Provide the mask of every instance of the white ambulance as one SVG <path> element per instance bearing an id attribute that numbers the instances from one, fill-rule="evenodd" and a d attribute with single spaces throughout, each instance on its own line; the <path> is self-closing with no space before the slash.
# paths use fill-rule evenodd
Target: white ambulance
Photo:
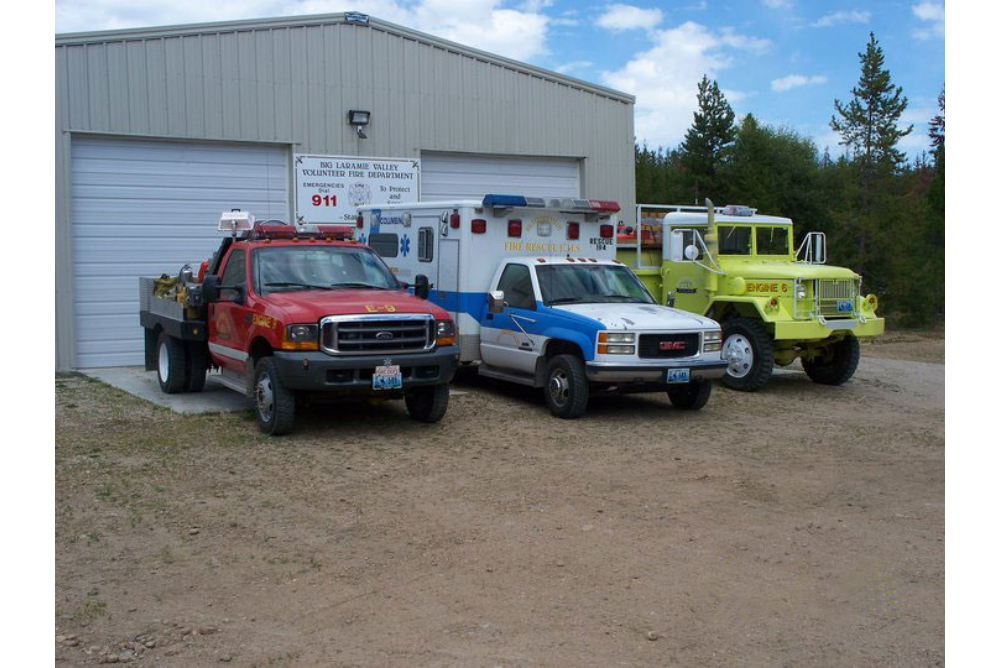
<path id="1" fill-rule="evenodd" d="M 711 394 L 711 379 L 723 376 L 727 365 L 722 359 L 720 324 L 708 318 L 659 305 L 629 268 L 615 260 L 615 236 L 619 206 L 614 202 L 583 199 L 555 199 L 489 194 L 481 200 L 443 201 L 360 208 L 354 238 L 377 251 L 401 281 L 451 313 L 457 324 L 461 362 L 478 364 L 478 374 L 543 389 L 551 413 L 567 419 L 584 415 L 591 392 L 666 391 L 674 406 L 685 409 L 701 409 Z"/>

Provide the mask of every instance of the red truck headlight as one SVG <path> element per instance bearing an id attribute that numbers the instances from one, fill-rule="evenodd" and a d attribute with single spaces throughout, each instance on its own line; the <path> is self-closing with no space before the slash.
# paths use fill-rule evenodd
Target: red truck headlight
<path id="1" fill-rule="evenodd" d="M 282 344 L 282 349 L 287 350 L 318 350 L 318 336 L 319 330 L 317 324 L 292 324 L 285 328 Z"/>
<path id="2" fill-rule="evenodd" d="M 454 322 L 450 320 L 439 320 L 435 322 L 436 332 L 436 345 L 440 346 L 455 345 L 456 341 L 456 331 Z"/>

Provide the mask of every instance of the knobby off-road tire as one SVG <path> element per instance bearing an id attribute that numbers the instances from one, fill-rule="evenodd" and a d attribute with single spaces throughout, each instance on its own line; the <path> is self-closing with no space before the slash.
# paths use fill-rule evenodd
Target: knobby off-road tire
<path id="1" fill-rule="evenodd" d="M 187 356 L 184 342 L 169 335 L 165 332 L 161 332 L 157 344 L 157 372 L 159 384 L 162 391 L 168 394 L 178 393 L 184 391 L 187 381 Z"/>
<path id="2" fill-rule="evenodd" d="M 553 357 L 549 362 L 546 369 L 544 392 L 547 405 L 553 415 L 566 419 L 577 419 L 585 414 L 589 398 L 589 386 L 583 361 L 577 355 L 561 354 Z"/>
<path id="3" fill-rule="evenodd" d="M 204 388 L 209 362 L 209 358 L 207 345 L 201 342 L 193 341 L 186 346 L 187 363 L 186 370 L 187 376 L 184 390 L 188 392 L 199 392 Z"/>
<path id="4" fill-rule="evenodd" d="M 840 385 L 846 382 L 855 374 L 860 358 L 860 345 L 858 339 L 852 333 L 848 332 L 843 339 L 830 346 L 825 356 L 818 356 L 810 361 L 803 360 L 803 366 L 806 373 L 814 382 L 827 385 Z"/>
<path id="5" fill-rule="evenodd" d="M 686 410 L 699 410 L 705 406 L 711 396 L 712 388 L 712 384 L 710 380 L 693 380 L 686 384 L 668 388 L 666 392 L 673 406 L 679 409 Z"/>
<path id="6" fill-rule="evenodd" d="M 259 429 L 265 434 L 276 436 L 289 433 L 293 428 L 296 402 L 294 392 L 285 387 L 280 378 L 273 357 L 263 357 L 256 364 L 254 368 L 253 400 Z"/>
<path id="7" fill-rule="evenodd" d="M 730 364 L 722 381 L 730 388 L 741 391 L 756 391 L 764 387 L 770 378 L 774 367 L 773 343 L 763 324 L 758 319 L 738 317 L 727 320 L 723 326 L 723 359 Z"/>
<path id="8" fill-rule="evenodd" d="M 422 387 L 406 392 L 404 399 L 409 415 L 417 421 L 428 423 L 436 423 L 442 419 L 447 410 L 450 394 L 450 387 L 446 384 Z"/>

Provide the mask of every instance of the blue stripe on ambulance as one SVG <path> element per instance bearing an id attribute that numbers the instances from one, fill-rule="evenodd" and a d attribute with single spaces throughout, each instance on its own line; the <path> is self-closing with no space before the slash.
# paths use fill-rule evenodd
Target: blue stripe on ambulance
<path id="1" fill-rule="evenodd" d="M 593 361 L 595 353 L 598 332 L 606 329 L 605 325 L 594 319 L 560 309 L 539 304 L 530 314 L 535 323 L 522 323 L 526 331 L 531 334 L 566 340 L 576 343 L 581 348 L 585 361 Z M 487 293 L 430 290 L 428 299 L 448 311 L 467 314 L 476 320 L 483 327 L 488 327 L 492 324 L 486 319 L 488 302 Z"/>

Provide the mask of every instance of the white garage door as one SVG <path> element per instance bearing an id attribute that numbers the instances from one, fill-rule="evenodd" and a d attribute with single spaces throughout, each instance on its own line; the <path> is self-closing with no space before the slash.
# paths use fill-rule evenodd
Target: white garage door
<path id="1" fill-rule="evenodd" d="M 186 262 L 196 269 L 202 260 L 209 259 L 222 238 L 216 227 L 221 212 L 236 208 L 250 212 L 258 218 L 289 219 L 288 177 L 288 151 L 282 148 L 202 143 L 136 141 L 78 137 L 73 139 L 71 164 L 76 363 L 79 368 L 143 364 L 143 336 L 138 321 L 138 277 L 177 273 Z"/>
<path id="2" fill-rule="evenodd" d="M 421 200 L 479 198 L 486 194 L 510 194 L 534 196 L 580 197 L 580 162 L 575 159 L 452 154 L 424 152 L 421 157 Z"/>

